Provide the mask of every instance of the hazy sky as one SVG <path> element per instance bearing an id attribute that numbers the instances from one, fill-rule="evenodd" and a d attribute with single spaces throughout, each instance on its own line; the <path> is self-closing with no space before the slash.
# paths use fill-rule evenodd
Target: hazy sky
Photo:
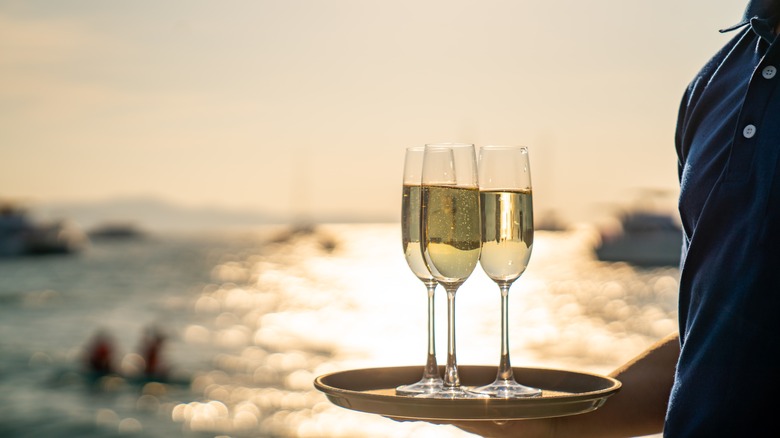
<path id="1" fill-rule="evenodd" d="M 527 145 L 530 149 L 537 213 L 553 208 L 572 220 L 586 220 L 603 213 L 605 204 L 632 200 L 638 188 L 678 189 L 672 134 L 681 93 L 696 71 L 730 36 L 716 31 L 738 21 L 746 3 L 741 0 L 454 0 L 98 1 L 0 1 L 0 197 L 34 203 L 58 200 L 96 200 L 119 196 L 150 195 L 190 206 L 212 205 L 278 213 L 351 213 L 397 217 L 400 211 L 400 186 L 404 147 L 442 141 Z"/>

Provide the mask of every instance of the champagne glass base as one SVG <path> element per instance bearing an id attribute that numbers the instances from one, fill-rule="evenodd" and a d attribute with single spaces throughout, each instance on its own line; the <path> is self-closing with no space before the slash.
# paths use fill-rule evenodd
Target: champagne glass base
<path id="1" fill-rule="evenodd" d="M 512 379 L 508 380 L 502 379 L 496 379 L 493 383 L 473 389 L 473 392 L 486 395 L 492 398 L 525 398 L 538 397 L 542 395 L 542 390 L 537 388 L 529 387 L 518 383 Z"/>
<path id="2" fill-rule="evenodd" d="M 439 376 L 434 378 L 423 378 L 417 382 L 412 384 L 397 386 L 396 391 L 396 395 L 406 395 L 413 396 L 433 393 L 439 391 L 443 388 L 443 381 Z"/>
<path id="3" fill-rule="evenodd" d="M 490 397 L 486 394 L 477 393 L 462 387 L 444 387 L 438 391 L 431 393 L 417 395 L 416 397 L 421 398 L 451 399 L 478 399 L 488 398 Z"/>

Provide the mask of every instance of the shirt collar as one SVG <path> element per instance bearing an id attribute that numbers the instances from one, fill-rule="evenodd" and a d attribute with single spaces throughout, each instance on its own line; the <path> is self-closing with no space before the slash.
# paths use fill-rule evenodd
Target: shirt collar
<path id="1" fill-rule="evenodd" d="M 735 30 L 749 24 L 754 32 L 761 37 L 769 42 L 773 41 L 775 37 L 773 33 L 774 26 L 780 16 L 780 0 L 750 0 L 745 10 L 742 21 L 732 26 L 719 30 L 723 33 Z"/>

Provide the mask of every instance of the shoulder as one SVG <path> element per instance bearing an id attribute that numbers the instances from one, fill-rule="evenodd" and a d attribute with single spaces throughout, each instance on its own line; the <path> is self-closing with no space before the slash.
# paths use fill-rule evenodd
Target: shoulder
<path id="1" fill-rule="evenodd" d="M 726 91 L 722 89 L 715 90 L 711 93 L 707 93 L 719 71 L 726 70 L 731 70 L 737 67 L 744 68 L 740 59 L 740 54 L 744 55 L 746 50 L 750 50 L 750 45 L 754 43 L 755 35 L 749 26 L 744 26 L 705 63 L 689 83 L 681 100 L 677 120 L 675 139 L 676 147 L 679 160 L 678 164 L 682 164 L 686 155 L 691 132 L 695 132 L 695 126 L 703 114 L 707 114 L 712 105 L 718 105 L 723 96 L 717 97 Z M 726 88 L 738 86 L 728 79 Z M 702 99 L 707 94 L 710 98 Z"/>
<path id="2" fill-rule="evenodd" d="M 752 32 L 749 26 L 745 26 L 708 60 L 689 83 L 685 92 L 682 104 L 684 108 L 694 106 L 716 72 L 720 69 L 724 62 L 729 56 Z"/>

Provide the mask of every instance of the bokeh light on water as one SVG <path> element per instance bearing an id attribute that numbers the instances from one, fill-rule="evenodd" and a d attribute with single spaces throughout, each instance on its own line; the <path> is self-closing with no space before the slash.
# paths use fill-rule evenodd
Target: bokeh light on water
<path id="1" fill-rule="evenodd" d="M 313 378 L 323 373 L 361 367 L 422 364 L 425 348 L 425 289 L 409 271 L 401 255 L 396 225 L 343 225 L 320 228 L 326 236 L 336 236 L 340 246 L 332 253 L 324 252 L 316 235 L 281 243 L 266 256 L 227 261 L 213 268 L 214 284 L 207 286 L 195 303 L 195 311 L 213 315 L 213 328 L 188 327 L 194 338 L 241 350 L 215 358 L 216 371 L 199 377 L 192 387 L 210 401 L 177 405 L 172 418 L 193 430 L 220 430 L 233 434 L 260 429 L 270 434 L 289 436 L 392 436 L 444 432 L 459 436 L 459 430 L 420 423 L 398 423 L 372 415 L 356 413 L 332 406 L 310 386 Z M 593 260 L 590 250 L 591 236 L 586 229 L 567 233 L 540 233 L 530 267 L 510 293 L 512 346 L 515 365 L 560 367 L 606 373 L 676 327 L 677 269 L 638 270 L 623 264 L 604 264 Z M 478 269 L 457 295 L 458 349 L 460 364 L 494 364 L 499 355 L 499 289 Z M 444 297 L 441 292 L 437 300 L 437 350 L 445 352 Z"/>
<path id="2" fill-rule="evenodd" d="M 7 375 L 17 367 L 35 367 L 16 387 L 0 377 L 0 389 L 14 388 L 0 402 L 5 412 L 0 418 L 18 426 L 8 428 L 19 436 L 60 436 L 35 424 L 35 418 L 51 415 L 37 412 L 42 400 L 74 430 L 88 429 L 93 436 L 170 436 L 172 431 L 183 436 L 299 437 L 468 436 L 455 428 L 418 422 L 400 422 L 336 407 L 312 386 L 316 375 L 354 368 L 423 364 L 425 357 L 425 289 L 404 263 L 398 224 L 324 225 L 311 232 L 281 234 L 266 231 L 238 240 L 204 240 L 171 252 L 172 263 L 187 263 L 180 289 L 162 281 L 149 294 L 121 295 L 122 312 L 110 311 L 119 340 L 133 343 L 143 311 L 153 307 L 171 337 L 165 357 L 192 381 L 183 386 L 149 383 L 137 388 L 121 378 L 105 379 L 102 391 L 86 395 L 65 383 L 36 392 L 20 390 L 25 385 L 38 388 L 51 371 L 78 358 L 76 348 L 93 327 L 74 328 L 79 313 L 68 307 L 68 291 L 37 290 L 20 281 L 21 297 L 16 304 L 29 310 L 49 305 L 47 312 L 27 316 L 53 319 L 64 335 L 58 344 L 45 342 L 21 355 L 26 363 L 2 363 Z M 606 373 L 676 328 L 677 268 L 638 269 L 625 264 L 600 263 L 592 257 L 593 230 L 582 228 L 566 232 L 538 233 L 529 267 L 510 291 L 510 343 L 513 364 Z M 499 288 L 477 268 L 457 294 L 457 351 L 459 364 L 495 365 L 499 357 Z M 446 312 L 444 292 L 437 290 L 437 349 L 442 364 L 446 353 Z M 35 333 L 29 322 L 20 319 L 5 323 Z M 135 248 L 141 258 L 159 254 L 159 249 Z M 1 346 L 12 347 L 19 340 L 4 332 Z M 30 422 L 15 421 L 9 412 L 21 412 Z M 124 360 L 132 365 L 138 358 L 127 352 Z M 65 343 L 64 332 L 79 338 Z M 153 270 L 161 275 L 161 261 Z"/>

